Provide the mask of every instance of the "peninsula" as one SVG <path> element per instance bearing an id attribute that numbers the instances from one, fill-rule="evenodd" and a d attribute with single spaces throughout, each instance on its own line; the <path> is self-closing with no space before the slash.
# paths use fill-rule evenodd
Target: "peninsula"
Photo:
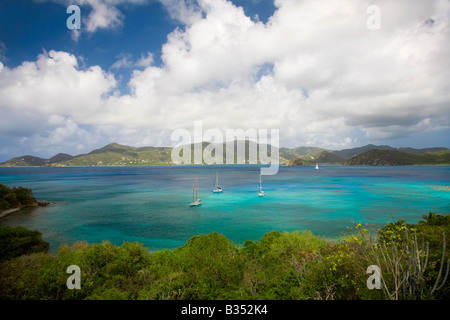
<path id="1" fill-rule="evenodd" d="M 31 189 L 22 187 L 16 187 L 10 188 L 0 183 L 0 218 L 12 213 L 19 211 L 23 209 L 41 206 L 45 206 L 50 203 L 46 201 L 39 201 L 34 197 Z"/>

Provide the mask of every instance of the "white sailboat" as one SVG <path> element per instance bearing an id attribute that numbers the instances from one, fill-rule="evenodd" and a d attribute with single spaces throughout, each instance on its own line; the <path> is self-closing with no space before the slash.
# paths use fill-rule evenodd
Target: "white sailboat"
<path id="1" fill-rule="evenodd" d="M 196 182 L 193 186 L 193 192 L 192 196 L 193 196 L 193 200 L 190 204 L 190 206 L 198 206 L 202 204 L 201 200 L 199 199 L 198 198 L 198 178 L 196 178 Z M 194 192 L 195 190 L 195 193 Z M 194 195 L 195 194 L 195 197 Z"/>
<path id="2" fill-rule="evenodd" d="M 260 180 L 259 191 L 258 196 L 260 197 L 264 197 L 265 195 L 264 191 L 262 189 L 262 182 L 261 173 L 260 176 Z"/>
<path id="3" fill-rule="evenodd" d="M 219 193 L 223 192 L 223 188 L 219 186 L 218 179 L 218 172 L 216 172 L 216 174 L 215 185 L 213 189 L 213 193 Z"/>
<path id="4" fill-rule="evenodd" d="M 319 166 L 320 165 L 316 164 L 315 169 L 318 170 L 319 170 Z"/>

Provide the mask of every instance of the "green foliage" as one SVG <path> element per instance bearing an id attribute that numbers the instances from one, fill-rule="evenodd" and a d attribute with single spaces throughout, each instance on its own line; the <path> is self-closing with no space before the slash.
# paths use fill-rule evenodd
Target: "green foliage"
<path id="1" fill-rule="evenodd" d="M 257 241 L 248 240 L 242 245 L 235 245 L 224 236 L 216 232 L 192 237 L 185 245 L 174 250 L 148 251 L 140 244 L 126 242 L 119 246 L 106 242 L 90 245 L 84 242 L 61 246 L 55 258 L 43 252 L 22 255 L 3 262 L 0 266 L 0 299 L 85 299 L 89 300 L 156 299 L 166 300 L 175 299 L 345 299 L 449 299 L 449 283 L 445 282 L 446 262 L 450 250 L 442 250 L 448 246 L 448 236 L 444 240 L 443 233 L 448 234 L 450 225 L 447 215 L 430 214 L 418 224 L 408 225 L 402 220 L 390 223 L 376 233 L 372 232 L 365 226 L 356 223 L 341 239 L 332 241 L 320 238 L 307 231 L 281 232 L 275 231 L 267 233 Z M 369 290 L 366 283 L 369 276 L 366 271 L 369 265 L 379 265 L 382 271 L 383 290 Z M 66 271 L 69 265 L 78 265 L 81 271 L 81 290 L 69 290 L 65 284 L 69 276 Z M 428 251 L 421 245 L 423 236 L 423 244 L 428 243 Z M 406 291 L 397 285 L 404 282 Z M 414 295 L 405 293 L 412 287 Z M 25 246 L 25 242 L 17 241 Z"/>
<path id="2" fill-rule="evenodd" d="M 314 165 L 317 163 L 338 164 L 342 163 L 346 160 L 331 151 L 326 150 L 322 150 L 315 153 L 308 153 L 289 160 L 286 165 Z"/>
<path id="3" fill-rule="evenodd" d="M 450 263 L 450 253 L 448 249 L 450 243 L 446 235 L 450 234 L 450 215 L 441 215 L 431 212 L 427 215 L 423 215 L 424 220 L 415 225 L 409 225 L 403 220 L 390 223 L 379 231 L 379 240 L 373 252 L 378 265 L 384 270 L 383 282 L 383 288 L 386 298 L 393 299 L 448 299 L 450 295 L 450 283 L 446 281 L 445 275 Z"/>
<path id="4" fill-rule="evenodd" d="M 42 234 L 38 231 L 29 230 L 20 226 L 14 227 L 4 226 L 0 226 L 0 262 L 2 262 L 25 254 L 29 254 L 37 252 L 47 252 L 49 248 L 49 243 L 43 240 L 42 239 Z"/>
<path id="5" fill-rule="evenodd" d="M 21 187 L 15 188 L 10 188 L 0 183 L 0 210 L 5 210 L 18 207 L 32 205 L 38 201 L 33 197 L 32 190 L 27 188 Z"/>
<path id="6" fill-rule="evenodd" d="M 27 254 L 7 261 L 0 264 L 0 299 L 9 300 L 36 300 L 45 298 L 42 294 L 43 290 L 42 283 L 42 269 L 44 265 L 48 265 L 52 261 L 52 257 L 46 253 L 41 252 L 37 253 Z"/>
<path id="7" fill-rule="evenodd" d="M 428 215 L 422 215 L 422 218 L 426 221 L 419 221 L 418 225 L 420 226 L 418 227 L 435 226 L 443 226 L 450 227 L 450 216 L 449 214 L 445 215 L 438 215 L 434 212 L 429 212 Z"/>
<path id="8" fill-rule="evenodd" d="M 207 235 L 194 236 L 182 247 L 176 250 L 175 254 L 179 262 L 183 264 L 182 272 L 185 275 L 186 285 L 182 295 L 182 299 L 215 299 L 221 297 L 231 290 L 232 291 L 238 288 L 242 272 L 240 267 L 241 263 L 237 248 L 223 235 L 214 232 Z"/>
<path id="9" fill-rule="evenodd" d="M 30 205 L 36 202 L 36 199 L 33 197 L 32 190 L 27 188 L 21 187 L 17 187 L 19 188 L 13 188 L 13 192 L 15 195 L 17 200 L 20 204 L 21 205 Z"/>
<path id="10" fill-rule="evenodd" d="M 437 165 L 450 164 L 450 151 L 448 150 L 438 152 L 421 154 L 417 154 L 395 150 L 389 150 L 373 149 L 353 157 L 344 162 L 344 165 L 371 165 L 375 166 L 384 165 L 392 166 L 401 165 Z"/>
<path id="11" fill-rule="evenodd" d="M 113 165 L 118 166 L 125 165 L 129 166 L 154 165 L 166 165 L 171 163 L 171 148 L 159 147 L 144 147 L 138 148 L 112 143 L 102 148 L 94 150 L 89 153 L 76 156 L 66 161 L 59 162 L 58 165 L 69 166 L 96 166 L 98 165 L 107 166 Z"/>
<path id="12" fill-rule="evenodd" d="M 87 300 L 128 300 L 129 298 L 129 293 L 124 291 L 122 291 L 116 288 L 112 287 L 113 288 L 107 288 L 101 291 L 95 293 L 88 297 Z"/>
<path id="13" fill-rule="evenodd" d="M 406 230 L 407 226 L 404 218 L 392 223 L 389 223 L 379 231 L 379 240 L 380 244 L 383 244 L 387 246 L 404 244 L 406 240 Z"/>
<path id="14" fill-rule="evenodd" d="M 279 233 L 277 230 L 264 235 L 258 242 L 249 241 L 245 242 L 241 253 L 246 266 L 243 281 L 243 285 L 246 290 L 246 298 L 261 299 L 291 299 L 293 290 L 298 286 L 300 279 L 306 265 L 310 262 L 318 258 L 320 254 L 320 250 L 325 250 L 327 246 L 326 241 L 315 237 L 311 232 L 305 231 L 301 233 L 297 231 L 290 233 Z"/>
<path id="15" fill-rule="evenodd" d="M 137 299 L 141 284 L 141 280 L 139 274 L 150 262 L 150 253 L 140 244 L 136 242 L 131 243 L 127 242 L 123 243 L 119 248 L 106 241 L 101 244 L 95 244 L 89 247 L 79 249 L 75 249 L 75 253 L 80 254 L 80 260 L 78 265 L 82 271 L 83 281 L 83 285 L 81 290 L 88 299 L 95 299 L 95 297 L 105 297 L 102 292 L 114 287 L 119 291 L 109 291 L 108 295 L 114 295 L 122 297 L 126 294 L 126 299 Z M 67 267 L 70 262 L 63 264 Z"/>
<path id="16" fill-rule="evenodd" d="M 348 234 L 335 242 L 330 242 L 322 253 L 321 258 L 315 260 L 310 263 L 304 274 L 297 293 L 299 299 L 310 299 L 329 300 L 338 299 L 353 300 L 365 298 L 366 299 L 377 299 L 376 293 L 367 292 L 366 282 L 367 276 L 365 272 L 368 265 L 366 259 L 366 249 L 369 245 L 369 237 L 368 229 L 362 228 L 361 224 L 355 224 L 355 228 L 348 228 Z"/>

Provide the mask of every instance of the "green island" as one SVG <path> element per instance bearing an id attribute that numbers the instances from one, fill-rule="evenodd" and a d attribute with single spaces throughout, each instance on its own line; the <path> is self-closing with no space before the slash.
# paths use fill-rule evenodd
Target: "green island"
<path id="1" fill-rule="evenodd" d="M 445 300 L 450 299 L 449 258 L 450 215 L 431 212 L 416 224 L 408 224 L 403 220 L 393 221 L 378 230 L 371 230 L 371 226 L 356 223 L 345 231 L 340 239 L 325 239 L 306 231 L 284 232 L 272 231 L 256 241 L 248 240 L 241 244 L 235 244 L 217 232 L 194 236 L 182 246 L 173 250 L 148 251 L 140 242 L 125 242 L 119 246 L 106 242 L 94 244 L 77 242 L 70 246 L 62 244 L 54 257 L 48 253 L 49 246 L 40 233 L 20 227 L 0 227 L 0 300 L 118 300 L 239 300 L 246 299 L 287 300 L 306 299 L 329 300 L 398 300 L 402 299 Z M 81 271 L 81 288 L 69 290 L 67 286 L 67 267 L 77 265 Z M 369 266 L 379 266 L 381 273 L 379 289 L 369 287 L 371 273 L 367 271 Z"/>
<path id="2" fill-rule="evenodd" d="M 370 144 L 362 147 L 340 150 L 331 150 L 315 147 L 304 147 L 290 148 L 282 147 L 278 149 L 278 160 L 280 164 L 291 166 L 309 166 L 317 164 L 378 166 L 421 165 L 450 165 L 450 150 L 442 147 L 418 149 L 410 148 L 395 148 L 388 146 L 378 146 Z M 28 155 L 12 158 L 4 162 L 0 163 L 0 167 L 62 167 L 85 166 L 138 166 L 161 165 L 176 165 L 172 159 L 172 152 L 182 154 L 181 147 L 177 150 L 170 147 L 133 147 L 115 143 L 111 143 L 103 147 L 84 154 L 74 156 L 61 153 L 47 159 L 35 156 Z M 226 155 L 233 150 L 234 163 L 251 163 L 249 156 L 249 150 L 259 150 L 260 146 L 253 141 L 239 141 L 244 144 L 245 158 L 238 161 L 237 154 L 238 140 L 233 143 L 212 144 L 223 151 L 222 164 L 228 163 Z M 194 147 L 199 146 L 203 153 L 210 143 L 203 142 L 200 146 L 196 144 L 191 144 L 191 163 L 194 163 Z M 267 154 L 270 155 L 273 147 L 269 145 Z M 216 149 L 212 148 L 211 156 L 215 157 Z"/>

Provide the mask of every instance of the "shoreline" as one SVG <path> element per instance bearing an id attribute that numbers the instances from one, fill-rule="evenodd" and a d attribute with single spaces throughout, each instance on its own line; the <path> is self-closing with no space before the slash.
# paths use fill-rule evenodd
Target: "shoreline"
<path id="1" fill-rule="evenodd" d="M 12 213 L 20 211 L 22 209 L 19 207 L 17 208 L 15 208 L 4 210 L 1 212 L 0 213 L 0 218 L 4 217 Z"/>
<path id="2" fill-rule="evenodd" d="M 13 208 L 1 211 L 0 214 L 0 218 L 6 217 L 7 216 L 13 213 L 18 212 L 24 211 L 28 209 L 33 209 L 39 207 L 44 207 L 50 205 L 51 203 L 47 201 L 43 200 L 44 201 L 38 201 L 34 204 L 20 207 Z"/>
<path id="3" fill-rule="evenodd" d="M 119 164 L 111 165 L 88 165 L 90 164 L 82 165 L 75 165 L 45 166 L 20 166 L 0 165 L 0 168 L 91 168 L 96 167 L 100 168 L 105 167 L 174 167 L 197 166 L 231 166 L 235 165 L 242 166 L 267 166 L 267 164 L 255 163 L 256 164 L 246 163 L 238 164 L 234 163 L 228 164 L 229 163 L 215 164 L 197 164 L 193 163 L 191 164 L 152 164 L 134 165 L 130 164 L 118 165 Z M 325 166 L 348 167 L 402 167 L 421 166 L 446 167 L 450 166 L 450 163 L 443 163 L 435 164 L 437 163 L 413 164 L 394 164 L 390 165 L 384 164 L 379 164 L 375 165 L 371 164 L 358 164 L 330 163 L 324 162 L 318 164 Z M 307 164 L 299 165 L 283 163 L 272 163 L 285 167 L 314 167 L 316 164 Z"/>

